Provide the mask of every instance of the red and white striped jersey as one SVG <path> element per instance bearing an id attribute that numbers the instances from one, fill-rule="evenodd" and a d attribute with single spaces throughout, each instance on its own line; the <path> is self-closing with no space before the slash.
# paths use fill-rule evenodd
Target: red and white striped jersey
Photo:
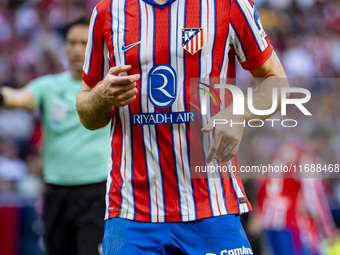
<path id="1" fill-rule="evenodd" d="M 93 87 L 102 80 L 109 67 L 125 64 L 132 65 L 131 70 L 123 75 L 140 73 L 141 77 L 137 84 L 138 93 L 135 101 L 127 106 L 114 109 L 113 113 L 111 139 L 112 152 L 107 187 L 107 211 L 106 218 L 118 217 L 147 222 L 180 222 L 227 214 L 238 214 L 251 210 L 240 179 L 233 175 L 229 178 L 193 178 L 190 170 L 194 164 L 204 165 L 207 151 L 206 144 L 199 139 L 213 136 L 191 132 L 191 125 L 204 125 L 204 121 L 190 110 L 190 78 L 220 78 L 235 77 L 235 56 L 237 56 L 243 68 L 250 70 L 260 66 L 270 57 L 273 50 L 262 27 L 258 14 L 251 0 L 169 0 L 165 5 L 161 6 L 151 0 L 104 0 L 95 7 L 91 18 L 89 38 L 83 71 L 83 79 L 86 84 Z M 198 139 L 199 154 L 193 157 L 190 150 L 191 139 Z M 236 155 L 228 164 L 238 167 Z M 228 97 L 224 100 L 224 107 L 230 104 L 232 98 Z M 211 108 L 210 115 L 218 113 Z"/>
<path id="2" fill-rule="evenodd" d="M 277 166 L 295 166 L 298 170 L 292 173 L 282 173 L 282 178 L 276 178 L 264 179 L 260 187 L 257 199 L 257 208 L 256 212 L 262 220 L 263 227 L 266 229 L 290 229 L 294 235 L 298 236 L 310 226 L 312 221 L 323 230 L 327 237 L 334 236 L 336 229 L 328 205 L 321 178 L 306 178 L 303 173 L 300 173 L 299 166 L 317 164 L 316 156 L 308 147 L 295 143 L 286 143 L 275 156 L 272 165 Z M 309 228 L 308 233 L 313 234 L 310 229 Z"/>

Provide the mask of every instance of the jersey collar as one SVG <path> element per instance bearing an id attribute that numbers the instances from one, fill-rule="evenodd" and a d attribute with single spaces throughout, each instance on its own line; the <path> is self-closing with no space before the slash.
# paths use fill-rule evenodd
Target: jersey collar
<path id="1" fill-rule="evenodd" d="M 141 0 L 144 2 L 155 7 L 160 8 L 158 9 L 163 9 L 169 6 L 174 2 L 177 0 L 168 0 L 165 4 L 161 5 L 157 3 L 153 0 Z"/>

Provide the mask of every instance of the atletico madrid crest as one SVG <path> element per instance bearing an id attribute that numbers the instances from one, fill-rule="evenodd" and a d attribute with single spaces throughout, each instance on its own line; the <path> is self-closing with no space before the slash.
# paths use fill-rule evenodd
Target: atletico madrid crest
<path id="1" fill-rule="evenodd" d="M 203 32 L 203 28 L 183 28 L 182 31 L 182 47 L 191 54 L 193 55 L 197 52 L 203 48 L 204 41 Z"/>

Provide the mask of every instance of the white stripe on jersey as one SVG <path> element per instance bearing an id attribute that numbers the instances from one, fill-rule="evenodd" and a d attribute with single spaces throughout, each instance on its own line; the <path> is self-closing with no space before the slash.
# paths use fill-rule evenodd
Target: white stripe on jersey
<path id="1" fill-rule="evenodd" d="M 95 23 L 97 20 L 98 13 L 97 8 L 94 8 L 93 12 L 92 13 L 91 19 L 89 27 L 89 33 L 88 40 L 87 44 L 86 49 L 85 59 L 83 67 L 84 72 L 88 75 L 89 73 L 92 52 L 93 38 L 93 32 Z"/>
<path id="2" fill-rule="evenodd" d="M 222 88 L 218 88 L 219 90 L 219 94 L 221 101 L 220 107 L 220 111 L 224 110 L 226 107 L 226 100 L 225 96 L 226 90 L 223 86 Z M 219 204 L 221 204 L 221 201 L 223 201 L 225 206 L 226 202 L 225 199 L 225 198 L 223 193 L 224 189 L 222 182 L 222 177 L 220 173 L 219 176 L 221 188 L 221 193 L 219 197 Z M 224 73 L 221 76 L 222 72 L 222 68 L 221 70 L 220 77 L 227 77 L 227 73 L 228 67 L 229 58 L 228 54 L 225 54 L 224 59 L 224 60 L 227 59 L 227 61 Z M 219 84 L 226 84 L 226 78 L 219 79 Z M 226 43 L 226 47 L 228 47 L 226 52 L 228 52 L 230 48 L 230 46 L 228 42 L 228 38 L 227 37 Z M 228 213 L 227 208 L 228 207 L 224 206 L 223 207 L 222 214 L 225 213 Z M 223 199 L 224 200 L 221 200 L 221 194 Z M 225 212 L 224 212 L 224 208 L 225 208 Z"/>
<path id="3" fill-rule="evenodd" d="M 226 43 L 225 43 L 223 59 L 221 68 L 219 76 L 220 78 L 220 84 L 226 84 L 226 80 L 228 73 L 229 61 L 230 61 L 228 53 L 229 53 L 230 49 L 230 25 L 229 27 L 228 34 L 226 39 Z M 222 110 L 226 107 L 225 88 L 219 88 L 219 95 L 221 99 L 222 105 L 220 106 L 220 110 Z"/>
<path id="4" fill-rule="evenodd" d="M 110 154 L 108 162 L 108 174 L 106 188 L 106 192 L 107 192 L 105 197 L 106 203 L 106 205 L 105 220 L 109 218 L 110 201 L 109 196 L 111 189 L 110 189 L 112 182 L 111 174 L 113 165 L 112 164 L 112 146 L 111 146 L 113 139 L 113 135 L 115 131 L 116 118 L 114 117 L 112 121 L 112 128 L 110 134 L 110 145 L 109 143 L 110 149 Z"/>
<path id="5" fill-rule="evenodd" d="M 248 10 L 252 10 L 255 8 L 250 4 L 249 0 L 242 0 L 244 4 L 247 8 Z"/>
<path id="6" fill-rule="evenodd" d="M 211 57 L 208 57 L 211 50 L 208 41 L 213 36 L 210 36 L 211 32 L 210 27 L 208 23 L 208 18 L 206 10 L 208 9 L 207 0 L 201 0 L 201 27 L 205 30 L 206 36 L 204 36 L 204 46 L 200 53 L 202 60 L 200 63 L 200 81 L 203 78 L 208 78 L 211 71 Z M 201 103 L 204 97 L 203 104 L 200 104 L 201 112 L 205 112 L 204 111 L 206 107 L 206 116 L 202 116 L 202 127 L 207 125 L 211 116 L 211 107 L 210 109 L 211 100 L 203 90 L 199 90 L 199 96 Z M 210 203 L 212 211 L 213 216 L 219 215 L 219 213 L 216 198 L 216 194 L 214 195 L 211 193 L 215 191 L 213 188 L 213 184 L 214 180 L 212 180 L 207 172 L 207 180 L 208 190 L 210 197 Z M 212 132 L 208 133 L 202 133 L 202 138 L 204 158 L 206 159 L 208 151 L 210 147 L 210 143 L 212 140 L 213 136 Z M 207 167 L 212 166 L 217 162 L 214 161 L 206 165 Z M 207 79 L 208 83 L 206 83 L 210 85 L 210 81 Z M 211 10 L 209 10 L 209 15 L 210 17 Z M 208 66 L 210 67 L 208 71 Z"/>
<path id="7" fill-rule="evenodd" d="M 143 136 L 146 154 L 146 158 L 149 186 L 149 190 L 151 202 L 151 206 L 150 210 L 152 215 L 151 222 L 165 222 L 165 209 L 163 191 L 162 176 L 160 167 L 159 152 L 157 142 L 156 127 L 153 125 L 143 125 Z M 153 9 L 150 5 L 146 5 L 144 2 L 140 1 L 141 20 L 141 24 L 148 24 L 148 27 L 142 25 L 140 51 L 140 62 L 142 67 L 141 82 L 142 87 L 141 90 L 142 95 L 141 98 L 141 102 L 142 112 L 154 112 L 155 110 L 153 105 L 149 102 L 147 93 L 148 79 L 148 73 L 154 64 L 154 52 L 149 50 L 154 48 L 154 14 Z"/>
<path id="8" fill-rule="evenodd" d="M 104 58 L 103 63 L 103 69 L 102 78 L 104 79 L 105 76 L 109 70 L 110 66 L 109 59 L 109 51 L 106 43 L 103 39 L 103 54 Z"/>
<path id="9" fill-rule="evenodd" d="M 236 54 L 241 61 L 241 62 L 245 62 L 247 59 L 246 55 L 243 48 L 242 44 L 239 37 L 234 28 L 232 24 L 230 22 L 229 27 L 229 32 L 227 44 L 235 46 L 234 47 L 234 49 Z"/>
<path id="10" fill-rule="evenodd" d="M 118 113 L 120 124 L 121 122 L 122 142 L 121 160 L 120 169 L 120 174 L 122 178 L 121 197 L 121 206 L 120 210 L 119 217 L 126 218 L 128 211 L 128 205 L 126 185 L 127 181 L 124 173 L 127 169 L 125 167 L 125 155 L 126 147 L 124 134 L 125 128 L 124 129 L 125 124 L 123 115 L 120 109 Z M 112 22 L 111 24 L 112 30 L 112 43 L 114 46 L 114 56 L 116 67 L 121 63 L 121 58 L 119 52 L 118 32 L 121 25 L 121 20 L 119 16 L 120 15 L 119 10 L 119 2 L 116 4 L 111 4 L 112 10 L 111 8 Z M 112 21 L 117 21 L 116 23 Z"/>
<path id="11" fill-rule="evenodd" d="M 127 211 L 126 219 L 134 219 L 135 208 L 134 205 L 134 197 L 132 185 L 132 152 L 131 129 L 131 125 L 130 120 L 129 107 L 127 106 L 122 108 L 118 108 L 119 110 L 119 114 L 121 122 L 125 127 L 123 126 L 124 131 L 122 132 L 122 136 L 124 147 L 125 156 L 123 152 L 122 154 L 126 158 L 123 160 L 122 158 L 122 163 L 125 163 L 126 165 L 121 164 L 121 174 L 123 172 L 124 176 L 123 181 L 124 179 L 122 194 L 127 196 L 123 201 L 127 200 L 127 208 L 126 213 Z M 119 217 L 123 217 L 124 213 L 124 204 L 123 202 L 121 210 L 123 214 Z"/>
<path id="12" fill-rule="evenodd" d="M 130 104 L 122 108 L 122 113 L 120 112 L 120 119 L 124 118 L 124 121 L 121 123 L 124 123 L 126 128 L 125 131 L 125 135 L 122 137 L 127 140 L 125 142 L 126 156 L 125 154 L 126 162 L 126 183 L 125 181 L 126 187 L 126 191 L 128 203 L 127 219 L 134 219 L 135 210 L 134 197 L 133 189 L 132 184 L 133 164 L 132 160 L 133 160 L 132 150 L 133 148 L 132 143 L 132 139 L 130 117 Z M 126 0 L 124 5 L 119 3 L 119 12 L 125 15 L 120 15 L 120 19 L 119 23 L 120 23 L 119 29 L 121 30 L 121 27 L 123 27 L 125 31 L 125 19 L 126 21 L 125 12 L 125 8 Z M 121 64 L 126 64 L 125 59 L 125 52 L 119 50 L 121 56 L 121 60 L 122 60 Z M 125 37 L 125 33 L 119 33 L 119 41 L 124 43 Z M 125 71 L 122 75 L 129 75 Z"/>
<path id="13" fill-rule="evenodd" d="M 212 2 L 214 1 L 205 0 L 201 0 L 201 26 L 206 34 L 203 39 L 204 39 L 204 46 L 202 50 L 201 51 L 201 59 L 202 59 L 201 63 L 200 78 L 208 78 L 208 76 L 211 72 L 212 68 L 212 51 L 214 38 L 215 26 L 215 22 L 210 19 L 215 17 L 210 17 L 215 13 L 210 9 L 211 7 L 209 2 L 209 13 L 207 14 L 206 10 L 208 9 L 207 1 Z M 209 15 L 209 22 L 207 21 L 208 17 L 207 15 Z"/>
<path id="14" fill-rule="evenodd" d="M 215 34 L 215 8 L 214 1 L 210 0 L 201 0 L 201 26 L 204 30 L 206 34 L 204 37 L 204 46 L 201 53 L 201 58 L 206 58 L 199 63 L 201 64 L 200 71 L 200 81 L 203 78 L 209 78 L 212 70 L 212 65 L 213 55 L 208 53 L 212 53 L 213 49 L 214 40 Z M 208 189 L 209 191 L 212 213 L 214 216 L 223 214 L 227 214 L 227 211 L 223 194 L 222 188 L 221 181 L 216 181 L 215 178 L 220 178 L 219 173 L 214 173 L 213 175 L 207 176 Z M 203 148 L 204 156 L 206 159 L 210 144 L 213 140 L 213 131 L 208 133 L 202 133 L 203 143 Z M 208 124 L 208 122 L 211 117 L 211 110 L 210 106 L 211 102 L 211 98 L 207 97 L 205 103 L 207 108 L 206 111 L 207 115 L 205 119 L 202 115 L 202 125 L 203 127 Z M 207 96 L 204 91 L 200 90 L 200 99 Z M 215 160 L 210 163 L 206 166 L 217 166 L 217 161 Z M 209 80 L 203 83 L 210 84 Z M 210 9 L 207 15 L 206 10 Z M 201 111 L 203 111 L 202 104 L 201 105 Z M 209 20 L 207 19 L 209 14 Z"/>
<path id="15" fill-rule="evenodd" d="M 250 29 L 251 29 L 257 43 L 260 48 L 261 52 L 262 52 L 267 48 L 268 44 L 268 43 L 261 35 L 259 29 L 258 29 L 254 19 L 254 10 L 255 8 L 251 6 L 248 0 L 237 0 L 241 9 L 247 20 L 249 25 L 250 25 Z"/>
<path id="16" fill-rule="evenodd" d="M 229 61 L 230 61 L 228 53 L 229 53 L 230 49 L 230 27 L 232 26 L 229 26 L 229 29 L 225 44 L 223 60 L 221 70 L 219 75 L 220 79 L 219 80 L 219 84 L 227 84 L 227 80 L 226 78 L 228 73 Z M 220 111 L 221 111 L 226 108 L 226 94 L 225 96 L 226 90 L 225 92 L 226 89 L 222 87 L 223 88 L 218 88 L 219 90 L 219 95 L 221 100 Z M 223 195 L 223 197 L 225 203 L 225 198 Z M 221 178 L 221 182 L 222 184 L 222 180 Z"/>
<path id="17" fill-rule="evenodd" d="M 123 144 L 122 149 L 120 171 L 123 181 L 121 191 L 122 200 L 121 204 L 121 208 L 120 212 L 119 217 L 124 218 L 133 219 L 135 210 L 134 205 L 134 200 L 132 184 L 132 148 L 130 123 L 129 110 L 129 106 L 127 106 L 122 108 L 118 108 L 119 120 L 120 118 L 122 133 L 122 142 Z M 117 5 L 112 5 L 112 14 L 113 20 L 118 20 L 117 24 L 112 24 L 113 35 L 112 39 L 115 46 L 114 54 L 117 66 L 121 64 L 125 64 L 125 57 L 124 52 L 120 51 L 119 48 L 124 40 L 124 33 L 118 33 L 125 30 L 125 6 L 124 2 L 118 2 Z M 125 71 L 122 75 L 128 75 Z"/>
<path id="18" fill-rule="evenodd" d="M 126 14 L 125 10 L 126 0 L 122 0 L 124 1 L 117 1 L 118 6 L 117 10 L 118 12 L 117 14 L 119 18 L 119 25 L 117 28 L 118 39 L 117 44 L 116 51 L 118 52 L 119 56 L 119 60 L 120 64 L 125 64 L 125 52 L 121 50 L 121 48 L 124 44 L 125 40 L 125 26 Z M 127 75 L 126 71 L 125 73 L 124 71 L 123 75 Z"/>
<path id="19" fill-rule="evenodd" d="M 207 179 L 208 187 L 210 198 L 211 208 L 214 216 L 228 213 L 225 203 L 225 199 L 223 193 L 221 176 L 217 171 L 213 173 L 207 173 Z M 202 116 L 202 128 L 208 124 L 208 115 L 211 116 L 210 97 L 203 91 L 199 89 L 199 94 L 201 104 L 200 105 L 201 112 L 207 111 L 207 116 Z M 212 143 L 213 135 L 211 131 L 209 134 L 205 133 L 202 133 L 204 158 L 206 158 L 210 147 L 210 140 Z M 209 167 L 215 167 L 217 170 L 218 162 L 214 160 L 206 165 Z M 207 83 L 208 79 L 203 83 Z M 202 109 L 206 106 L 206 110 Z"/>
<path id="20" fill-rule="evenodd" d="M 218 175 L 216 179 L 216 185 L 218 192 L 218 199 L 219 207 L 223 216 L 223 214 L 228 214 L 226 203 L 224 195 L 224 188 L 222 182 L 222 178 L 221 173 L 218 173 Z M 219 95 L 221 99 L 220 110 L 221 111 L 226 108 L 225 95 L 225 88 L 219 88 Z M 225 78 L 221 80 L 225 82 L 223 83 L 227 83 Z M 224 58 L 227 58 L 228 60 L 228 55 Z"/>
<path id="21" fill-rule="evenodd" d="M 186 124 L 174 124 L 172 128 L 172 133 L 175 153 L 176 171 L 178 180 L 180 201 L 180 206 L 182 221 L 195 220 L 196 218 L 195 206 L 191 181 L 191 177 L 189 161 L 188 148 Z M 173 3 L 170 9 L 170 20 L 178 20 L 177 26 L 172 25 L 170 34 L 170 52 L 176 52 L 177 58 L 171 58 L 171 66 L 175 68 L 178 77 L 182 77 L 182 79 L 178 79 L 177 84 L 177 97 L 170 109 L 174 112 L 180 112 L 185 111 L 184 68 L 184 54 L 185 52 L 181 45 L 181 37 L 182 30 L 185 26 L 184 20 L 185 14 L 185 1 L 182 1 Z M 171 43 L 171 42 L 176 40 L 176 44 Z"/>

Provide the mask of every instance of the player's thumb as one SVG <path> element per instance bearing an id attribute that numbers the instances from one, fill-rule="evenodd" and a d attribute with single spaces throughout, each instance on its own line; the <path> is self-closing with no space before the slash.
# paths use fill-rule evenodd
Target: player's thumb
<path id="1" fill-rule="evenodd" d="M 131 69 L 131 65 L 120 65 L 118 66 L 113 67 L 109 70 L 109 74 L 110 73 L 115 75 L 118 76 L 120 73 L 125 72 Z"/>
<path id="2" fill-rule="evenodd" d="M 206 126 L 201 129 L 201 131 L 207 133 L 213 130 L 214 128 L 214 123 L 213 119 L 211 119 Z"/>

